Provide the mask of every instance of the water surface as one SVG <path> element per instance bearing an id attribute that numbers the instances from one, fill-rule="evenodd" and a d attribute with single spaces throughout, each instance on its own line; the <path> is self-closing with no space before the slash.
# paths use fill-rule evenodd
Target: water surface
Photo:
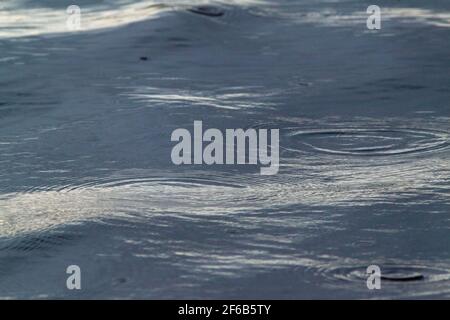
<path id="1" fill-rule="evenodd" d="M 186 1 L 80 1 L 83 31 L 67 32 L 64 1 L 6 1 L 0 7 L 0 298 L 450 298 L 450 209 L 450 41 L 450 5 L 445 1 L 379 1 L 383 9 L 382 30 L 374 32 L 366 29 L 367 1 L 232 1 L 222 2 Z M 192 127 L 195 119 L 210 128 L 280 128 L 280 170 L 276 176 L 260 176 L 258 166 L 174 166 L 170 159 L 172 130 Z M 65 289 L 66 267 L 72 263 L 81 266 L 83 289 L 76 292 Z M 371 291 L 366 288 L 366 267 L 377 263 L 383 271 L 382 290 Z M 197 7 L 207 4 L 210 15 Z"/>

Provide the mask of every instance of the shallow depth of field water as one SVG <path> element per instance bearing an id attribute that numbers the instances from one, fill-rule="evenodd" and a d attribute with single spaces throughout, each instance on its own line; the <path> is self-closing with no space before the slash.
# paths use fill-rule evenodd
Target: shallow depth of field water
<path id="1" fill-rule="evenodd" d="M 2 0 L 0 7 L 0 298 L 450 298 L 450 3 L 446 1 L 377 1 L 383 12 L 381 31 L 366 30 L 366 9 L 373 1 L 194 1 L 63 1 Z M 280 172 L 273 176 L 260 176 L 258 166 L 174 166 L 171 161 L 171 132 L 178 127 L 192 130 L 193 120 L 203 120 L 204 128 L 280 128 Z M 66 29 L 66 7 L 72 3 L 81 6 L 83 31 L 71 32 Z M 82 271 L 82 291 L 66 290 L 66 266 L 78 264 Z M 381 290 L 369 291 L 366 286 L 366 267 L 379 264 L 383 275 Z M 204 4 L 223 15 L 207 16 L 189 10 Z"/>

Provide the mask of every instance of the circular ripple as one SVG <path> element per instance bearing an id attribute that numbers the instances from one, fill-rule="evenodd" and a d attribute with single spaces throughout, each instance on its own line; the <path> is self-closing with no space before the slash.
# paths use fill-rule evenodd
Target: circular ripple
<path id="1" fill-rule="evenodd" d="M 224 11 L 220 8 L 212 6 L 196 6 L 198 7 L 194 7 L 187 10 L 189 11 L 198 14 L 213 17 L 219 17 L 224 15 Z"/>
<path id="2" fill-rule="evenodd" d="M 450 280 L 450 270 L 441 268 L 416 265 L 387 265 L 383 266 L 380 266 L 382 283 L 393 283 L 397 282 L 410 283 L 426 283 L 448 281 Z M 319 273 L 330 281 L 342 281 L 360 283 L 367 280 L 369 275 L 366 271 L 367 266 L 342 266 L 338 267 L 329 266 L 318 268 L 318 273 Z"/>
<path id="3" fill-rule="evenodd" d="M 385 156 L 423 152 L 445 148 L 449 145 L 449 134 L 445 132 L 420 129 L 385 129 L 381 128 L 369 129 L 347 128 L 343 129 L 298 130 L 288 134 L 290 140 L 290 146 L 286 149 L 292 151 L 301 151 L 310 150 L 323 153 L 339 155 L 370 156 Z"/>

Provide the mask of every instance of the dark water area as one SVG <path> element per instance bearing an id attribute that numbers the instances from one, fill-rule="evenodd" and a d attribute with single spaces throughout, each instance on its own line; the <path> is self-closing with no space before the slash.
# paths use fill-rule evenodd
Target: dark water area
<path id="1" fill-rule="evenodd" d="M 450 298 L 450 4 L 446 1 L 378 1 L 382 11 L 382 30 L 368 30 L 366 25 L 368 1 L 233 1 L 221 2 L 172 1 L 150 2 L 80 0 L 83 31 L 67 32 L 65 24 L 67 3 L 59 1 L 5 1 L 0 4 L 0 98 L 0 298 Z M 280 167 L 277 175 L 262 176 L 257 165 L 174 165 L 171 160 L 171 132 L 178 128 L 192 129 L 194 120 L 202 120 L 205 128 L 278 128 L 280 132 Z M 79 291 L 66 290 L 66 267 L 72 263 L 81 266 L 84 287 Z M 381 290 L 368 290 L 366 267 L 378 264 L 383 272 Z"/>

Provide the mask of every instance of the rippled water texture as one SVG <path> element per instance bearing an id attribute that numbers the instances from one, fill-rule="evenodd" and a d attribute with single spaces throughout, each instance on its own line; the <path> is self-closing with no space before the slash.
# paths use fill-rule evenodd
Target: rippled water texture
<path id="1" fill-rule="evenodd" d="M 382 30 L 369 32 L 366 27 L 368 1 L 161 1 L 107 1 L 78 1 L 82 11 L 82 31 L 68 32 L 65 24 L 67 4 L 58 1 L 6 0 L 0 4 L 0 298 L 439 298 L 450 298 L 450 164 L 450 4 L 446 1 L 379 1 L 383 9 Z M 259 166 L 174 166 L 170 160 L 172 131 L 178 127 L 192 130 L 193 120 L 202 120 L 205 128 L 276 128 L 280 130 L 280 170 L 276 176 L 260 176 Z M 66 267 L 72 263 L 81 266 L 83 290 L 75 292 L 65 289 Z M 382 290 L 367 290 L 366 267 L 377 264 L 382 270 Z"/>

